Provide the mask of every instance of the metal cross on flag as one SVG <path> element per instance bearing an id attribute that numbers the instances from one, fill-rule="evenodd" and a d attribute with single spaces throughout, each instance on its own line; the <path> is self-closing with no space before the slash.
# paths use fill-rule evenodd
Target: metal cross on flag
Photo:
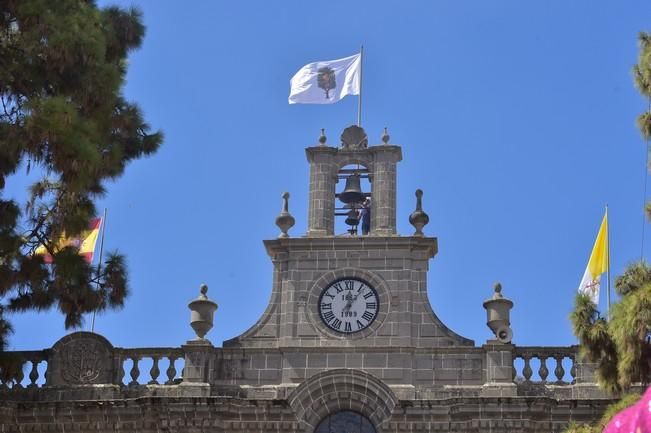
<path id="1" fill-rule="evenodd" d="M 591 300 L 594 304 L 598 304 L 599 299 L 600 283 L 601 275 L 609 270 L 609 256 L 608 233 L 608 213 L 607 208 L 604 216 L 587 266 L 579 287 L 578 292 L 589 296 Z"/>
<path id="2" fill-rule="evenodd" d="M 360 95 L 361 89 L 361 72 L 362 52 L 352 56 L 334 60 L 313 62 L 304 66 L 294 75 L 290 81 L 291 88 L 289 98 L 289 104 L 329 104 L 337 102 L 347 95 Z"/>

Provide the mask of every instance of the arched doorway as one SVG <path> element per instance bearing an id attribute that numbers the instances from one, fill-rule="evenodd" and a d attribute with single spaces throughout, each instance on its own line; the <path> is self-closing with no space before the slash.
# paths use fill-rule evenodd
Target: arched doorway
<path id="1" fill-rule="evenodd" d="M 334 413 L 328 416 L 321 421 L 313 433 L 377 433 L 376 430 L 370 421 L 364 416 L 357 412 L 347 410 L 343 410 Z"/>

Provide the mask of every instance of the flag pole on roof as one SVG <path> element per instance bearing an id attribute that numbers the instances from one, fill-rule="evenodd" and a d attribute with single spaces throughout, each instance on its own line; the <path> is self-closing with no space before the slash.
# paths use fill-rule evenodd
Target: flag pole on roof
<path id="1" fill-rule="evenodd" d="M 359 75 L 359 85 L 358 108 L 358 115 L 357 126 L 361 127 L 361 123 L 362 101 L 362 89 L 363 67 L 363 55 L 364 49 L 363 44 L 360 48 L 360 52 Z"/>
<path id="2" fill-rule="evenodd" d="M 104 241 L 104 236 L 106 227 L 107 209 L 108 208 L 104 208 L 102 232 L 100 243 L 100 249 L 99 260 L 97 269 L 98 277 L 97 284 L 97 288 L 99 288 L 99 276 L 101 269 Z M 97 312 L 93 311 L 91 327 L 91 332 L 94 332 L 96 313 Z"/>
<path id="3" fill-rule="evenodd" d="M 610 231 L 607 231 L 607 245 L 606 249 L 607 259 L 607 319 L 609 320 L 610 316 L 611 296 L 611 285 L 610 262 Z M 608 217 L 608 204 L 606 204 L 605 210 L 606 220 Z"/>

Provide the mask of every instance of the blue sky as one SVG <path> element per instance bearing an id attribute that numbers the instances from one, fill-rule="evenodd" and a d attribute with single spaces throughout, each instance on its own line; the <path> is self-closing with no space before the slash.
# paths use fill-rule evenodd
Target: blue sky
<path id="1" fill-rule="evenodd" d="M 647 1 L 465 1 L 255 2 L 251 1 L 179 2 L 152 0 L 99 3 L 141 7 L 148 30 L 142 48 L 131 55 L 126 96 L 139 103 L 152 126 L 163 130 L 167 139 L 157 155 L 131 164 L 123 177 L 110 184 L 99 208 L 108 207 L 105 250 L 118 250 L 128 257 L 132 292 L 125 309 L 98 316 L 96 329 L 118 347 L 179 346 L 192 336 L 187 303 L 197 295 L 201 282 L 209 284 L 209 294 L 219 305 L 210 339 L 216 345 L 243 332 L 262 315 L 271 293 L 272 267 L 261 241 L 278 235 L 274 220 L 280 210 L 282 191 L 291 192 L 290 210 L 298 223 L 289 233 L 298 237 L 306 231 L 308 170 L 303 148 L 316 144 L 320 128 L 325 128 L 329 143 L 336 146 L 342 130 L 356 121 L 357 97 L 349 97 L 334 105 L 288 105 L 289 78 L 305 63 L 349 56 L 365 45 L 363 125 L 373 145 L 379 143 L 383 127 L 388 127 L 392 142 L 404 148 L 398 171 L 398 232 L 406 236 L 414 231 L 407 220 L 415 205 L 414 190 L 424 189 L 424 208 L 431 218 L 425 234 L 439 238 L 439 254 L 431 261 L 428 292 L 434 311 L 450 328 L 480 345 L 490 336 L 482 306 L 497 279 L 515 304 L 511 320 L 516 345 L 574 345 L 568 316 L 607 202 L 610 210 L 612 278 L 641 255 L 646 147 L 634 122 L 647 103 L 633 86 L 631 67 L 637 61 L 637 32 L 650 29 L 651 3 Z M 15 333 L 9 344 L 10 349 L 47 348 L 66 333 L 61 315 L 53 313 L 14 315 Z M 19 197 L 26 184 L 20 175 L 9 180 L 7 192 Z M 646 227 L 646 257 L 651 247 L 651 227 Z"/>

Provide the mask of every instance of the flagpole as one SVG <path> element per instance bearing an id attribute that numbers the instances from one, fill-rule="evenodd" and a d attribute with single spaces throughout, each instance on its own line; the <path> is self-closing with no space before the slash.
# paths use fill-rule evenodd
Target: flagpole
<path id="1" fill-rule="evenodd" d="M 644 210 L 646 205 L 647 188 L 649 168 L 649 147 L 651 143 L 651 139 L 647 139 L 645 142 L 645 156 L 646 160 L 644 174 L 643 199 L 642 206 Z M 640 261 L 644 261 L 644 251 L 645 229 L 646 221 L 647 219 L 645 210 L 642 212 L 641 249 Z M 651 112 L 651 96 L 648 101 L 648 112 Z"/>
<path id="2" fill-rule="evenodd" d="M 610 316 L 611 296 L 611 286 L 610 263 L 610 230 L 608 230 L 608 204 L 606 204 L 605 208 L 607 227 L 607 319 L 609 320 Z"/>
<path id="3" fill-rule="evenodd" d="M 360 86 L 359 90 L 358 107 L 358 113 L 357 126 L 361 128 L 361 121 L 362 99 L 362 88 L 363 66 L 363 50 L 364 52 L 363 45 L 362 45 L 360 49 L 360 75 L 359 82 Z"/>
<path id="4" fill-rule="evenodd" d="M 100 252 L 98 266 L 97 270 L 98 278 L 96 288 L 99 288 L 99 277 L 101 269 L 102 257 L 103 255 L 104 237 L 106 226 L 107 208 L 104 208 L 103 218 L 102 223 L 102 234 L 100 244 Z M 93 311 L 92 321 L 91 328 L 91 332 L 94 332 L 95 321 L 96 317 L 96 311 Z"/>

